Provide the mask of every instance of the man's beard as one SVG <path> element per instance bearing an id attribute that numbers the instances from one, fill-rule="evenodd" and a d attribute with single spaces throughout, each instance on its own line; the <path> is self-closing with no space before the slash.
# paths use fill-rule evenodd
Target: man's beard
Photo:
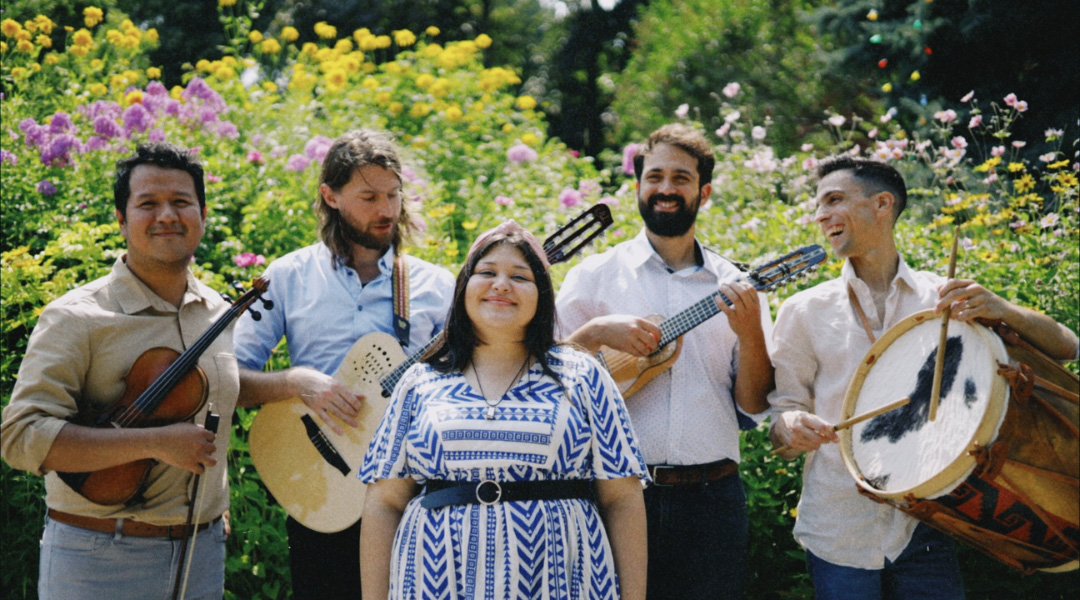
<path id="1" fill-rule="evenodd" d="M 397 229 L 396 223 L 387 235 L 375 235 L 359 229 L 354 226 L 342 216 L 341 221 L 342 231 L 347 240 L 364 248 L 381 251 L 388 249 L 395 236 Z"/>
<path id="2" fill-rule="evenodd" d="M 677 195 L 662 195 L 657 193 L 650 196 L 647 201 L 638 200 L 639 211 L 649 231 L 663 237 L 676 237 L 684 235 L 696 221 L 697 208 L 700 204 L 700 194 L 693 200 L 694 208 L 690 209 L 684 199 Z M 675 212 L 656 212 L 655 207 L 659 201 L 676 201 L 678 206 Z"/>

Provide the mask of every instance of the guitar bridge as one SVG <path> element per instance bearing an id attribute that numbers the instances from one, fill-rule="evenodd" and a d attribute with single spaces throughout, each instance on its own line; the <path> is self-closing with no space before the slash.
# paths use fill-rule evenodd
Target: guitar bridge
<path id="1" fill-rule="evenodd" d="M 314 421 L 310 415 L 304 415 L 301 418 L 306 430 L 308 438 L 319 453 L 329 464 L 341 472 L 342 476 L 348 476 L 351 471 L 349 466 L 342 457 L 332 443 Z"/>

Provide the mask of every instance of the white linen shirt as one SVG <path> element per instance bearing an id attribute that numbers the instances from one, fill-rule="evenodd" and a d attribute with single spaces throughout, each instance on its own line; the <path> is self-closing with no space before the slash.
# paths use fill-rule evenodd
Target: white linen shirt
<path id="1" fill-rule="evenodd" d="M 234 335 L 237 359 L 242 368 L 261 370 L 283 335 L 287 343 L 291 366 L 307 366 L 329 375 L 335 373 L 354 343 L 364 335 L 378 331 L 395 336 L 393 328 L 392 277 L 394 249 L 390 248 L 379 260 L 380 275 L 363 286 L 355 270 L 343 265 L 333 268 L 332 253 L 323 242 L 292 252 L 272 262 L 264 274 L 271 280 L 265 297 L 276 304 L 272 310 L 259 309 L 263 318 L 256 322 L 248 312 L 239 319 Z M 410 315 L 410 344 L 404 349 L 407 356 L 415 353 L 441 330 L 451 304 L 455 282 L 448 270 L 406 255 L 409 277 Z"/>
<path id="2" fill-rule="evenodd" d="M 739 460 L 739 430 L 733 393 L 734 379 L 737 372 L 737 337 L 730 327 L 726 314 L 720 313 L 684 334 L 681 354 L 669 370 L 663 372 L 625 401 L 644 457 L 648 464 L 695 465 L 726 459 Z M 557 297 L 558 328 L 561 337 L 567 337 L 592 318 L 612 314 L 625 314 L 643 317 L 656 314 L 668 318 L 718 290 L 720 283 L 730 283 L 743 277 L 743 273 L 728 260 L 698 245 L 705 264 L 675 272 L 670 269 L 652 247 L 643 229 L 634 239 L 624 242 L 601 254 L 587 257 L 567 274 Z M 772 324 L 766 299 L 760 295 L 762 325 L 767 346 L 771 337 Z M 750 417 L 763 420 L 768 411 Z"/>
<path id="3" fill-rule="evenodd" d="M 900 257 L 898 270 L 887 295 L 884 315 L 879 315 L 868 286 L 856 274 L 849 260 L 844 263 L 841 276 L 789 297 L 779 310 L 774 331 L 775 352 L 771 355 L 775 370 L 776 389 L 768 397 L 774 413 L 801 410 L 817 415 L 831 423 L 840 422 L 845 395 L 851 380 L 872 344 L 846 292 L 849 284 L 869 322 L 876 339 L 902 319 L 914 313 L 934 307 L 938 299 L 938 289 L 946 280 L 933 273 L 912 271 Z M 794 535 L 801 545 L 829 563 L 861 569 L 882 569 L 886 558 L 894 561 L 908 544 L 918 521 L 891 507 L 858 494 L 856 483 L 845 467 L 838 444 L 830 443 L 807 455 Z"/>

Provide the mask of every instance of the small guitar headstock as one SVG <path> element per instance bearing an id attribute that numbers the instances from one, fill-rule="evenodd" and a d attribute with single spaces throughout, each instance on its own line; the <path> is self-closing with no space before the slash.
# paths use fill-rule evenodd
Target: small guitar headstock
<path id="1" fill-rule="evenodd" d="M 544 240 L 543 246 L 550 265 L 566 261 L 582 249 L 614 222 L 609 207 L 605 204 L 596 204 L 578 215 L 550 236 Z"/>
<path id="2" fill-rule="evenodd" d="M 805 276 L 817 265 L 825 260 L 827 254 L 821 245 L 810 245 L 797 250 L 756 269 L 748 274 L 748 277 L 758 291 L 765 291 L 770 290 L 796 276 Z"/>

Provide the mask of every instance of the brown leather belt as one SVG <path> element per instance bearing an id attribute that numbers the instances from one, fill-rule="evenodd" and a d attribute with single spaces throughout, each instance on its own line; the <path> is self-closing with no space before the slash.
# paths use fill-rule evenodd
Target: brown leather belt
<path id="1" fill-rule="evenodd" d="M 166 538 L 172 540 L 190 536 L 193 531 L 202 531 L 218 521 L 222 517 L 218 517 L 212 521 L 195 526 L 175 525 L 168 526 L 151 524 L 127 519 L 121 519 L 120 531 L 124 535 L 136 537 L 143 537 Z M 94 531 L 109 533 L 117 532 L 117 519 L 90 517 L 63 512 L 53 509 L 49 509 L 47 514 L 49 519 L 72 526 Z"/>
<path id="2" fill-rule="evenodd" d="M 648 470 L 655 486 L 693 485 L 722 479 L 738 472 L 738 463 L 730 459 L 725 459 L 711 463 L 698 465 L 648 465 Z"/>

